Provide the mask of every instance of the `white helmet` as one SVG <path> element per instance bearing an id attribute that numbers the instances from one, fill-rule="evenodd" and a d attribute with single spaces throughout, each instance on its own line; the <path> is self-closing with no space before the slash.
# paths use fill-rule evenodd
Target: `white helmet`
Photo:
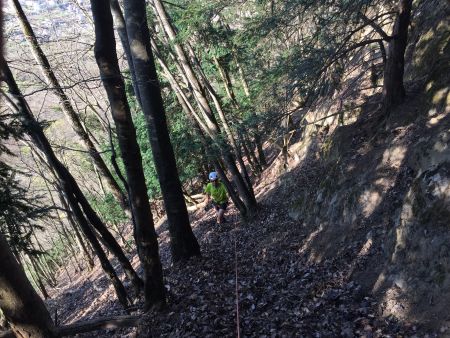
<path id="1" fill-rule="evenodd" d="M 209 173 L 209 179 L 210 181 L 214 181 L 218 179 L 218 176 L 217 172 L 213 172 Z"/>

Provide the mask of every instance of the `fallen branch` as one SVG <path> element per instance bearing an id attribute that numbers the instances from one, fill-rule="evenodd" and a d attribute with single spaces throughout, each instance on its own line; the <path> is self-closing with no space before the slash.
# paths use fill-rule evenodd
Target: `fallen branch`
<path id="1" fill-rule="evenodd" d="M 57 334 L 62 337 L 65 336 L 70 336 L 78 334 L 83 333 L 99 330 L 106 330 L 122 328 L 127 327 L 136 327 L 141 319 L 141 315 L 123 315 L 121 316 L 117 316 L 109 317 L 77 322 L 73 324 L 66 325 L 57 327 L 56 330 Z M 12 330 L 0 332 L 0 338 L 14 338 L 16 337 Z"/>
<path id="2" fill-rule="evenodd" d="M 77 322 L 73 324 L 57 327 L 57 331 L 60 336 L 67 336 L 99 330 L 115 329 L 127 327 L 136 327 L 141 319 L 141 315 L 123 315 L 121 316 L 117 316 L 111 317 L 101 318 L 85 321 Z"/>

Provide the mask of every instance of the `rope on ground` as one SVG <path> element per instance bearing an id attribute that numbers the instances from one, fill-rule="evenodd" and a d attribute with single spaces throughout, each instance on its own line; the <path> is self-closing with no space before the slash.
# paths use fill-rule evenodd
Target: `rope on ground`
<path id="1" fill-rule="evenodd" d="M 234 214 L 234 243 L 235 263 L 235 286 L 236 308 L 236 316 L 237 334 L 237 338 L 240 338 L 240 324 L 239 303 L 239 296 L 238 275 L 238 264 L 237 243 L 237 222 L 238 216 Z"/>

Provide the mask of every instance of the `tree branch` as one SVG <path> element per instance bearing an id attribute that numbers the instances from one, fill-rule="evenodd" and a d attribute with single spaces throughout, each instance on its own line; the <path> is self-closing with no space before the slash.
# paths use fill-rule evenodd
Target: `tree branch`
<path id="1" fill-rule="evenodd" d="M 121 328 L 128 327 L 136 327 L 141 319 L 141 315 L 124 315 L 118 316 L 108 317 L 78 322 L 72 324 L 61 326 L 56 328 L 56 332 L 61 336 L 71 336 L 82 333 L 90 332 L 98 330 L 108 330 Z M 0 332 L 0 338 L 14 338 L 15 336 L 12 330 Z"/>
<path id="2" fill-rule="evenodd" d="M 384 40 L 389 42 L 393 37 L 388 35 L 375 21 L 375 19 L 369 19 L 364 13 L 360 12 L 358 12 L 358 16 L 362 19 L 364 23 L 371 26 L 383 39 Z"/>

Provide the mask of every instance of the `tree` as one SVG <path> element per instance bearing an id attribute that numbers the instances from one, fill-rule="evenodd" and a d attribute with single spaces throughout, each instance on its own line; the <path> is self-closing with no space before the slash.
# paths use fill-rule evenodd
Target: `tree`
<path id="1" fill-rule="evenodd" d="M 171 247 L 172 257 L 175 262 L 196 255 L 200 255 L 200 248 L 190 226 L 189 217 L 184 199 L 176 162 L 168 130 L 163 101 L 150 41 L 150 36 L 147 22 L 145 1 L 133 0 L 125 2 L 125 15 L 128 38 L 131 48 L 136 77 L 137 86 L 141 95 L 141 107 L 146 117 L 149 138 L 151 143 L 153 156 L 164 201 L 165 208 L 168 220 L 171 240 Z"/>
<path id="2" fill-rule="evenodd" d="M 43 302 L 37 294 L 28 280 L 23 270 L 12 253 L 3 235 L 0 232 L 0 263 L 2 267 L 0 270 L 0 308 L 11 326 L 13 333 L 18 337 L 48 338 L 59 337 L 55 332 L 55 328 L 51 318 Z"/>
<path id="3" fill-rule="evenodd" d="M 92 246 L 101 263 L 102 267 L 114 286 L 120 302 L 126 307 L 128 303 L 125 288 L 115 272 L 100 244 L 97 239 L 92 227 L 98 231 L 108 248 L 118 259 L 124 269 L 126 274 L 132 282 L 138 292 L 142 283 L 122 250 L 112 235 L 105 226 L 89 204 L 72 175 L 58 159 L 44 133 L 42 127 L 35 119 L 28 105 L 19 89 L 11 72 L 6 62 L 1 62 L 1 71 L 2 79 L 6 82 L 11 97 L 4 96 L 11 107 L 18 115 L 22 122 L 23 127 L 36 146 L 45 156 L 47 163 L 54 171 L 70 207 L 82 230 Z"/>
<path id="4" fill-rule="evenodd" d="M 136 85 L 136 77 L 135 70 L 133 66 L 133 62 L 130 45 L 129 45 L 127 32 L 125 20 L 118 0 L 110 0 L 110 6 L 112 15 L 113 14 L 115 26 L 121 42 L 124 51 L 126 55 L 127 62 L 129 66 L 129 71 L 131 75 L 132 79 L 133 92 L 136 97 L 138 103 L 140 104 L 141 100 L 140 96 L 139 89 Z"/>
<path id="5" fill-rule="evenodd" d="M 398 7 L 398 14 L 394 24 L 392 36 L 389 46 L 386 63 L 384 71 L 383 98 L 384 109 L 387 114 L 390 109 L 403 102 L 405 98 L 405 90 L 403 80 L 405 59 L 405 52 L 407 44 L 408 32 L 408 28 L 410 23 L 412 3 L 412 0 L 400 0 Z"/>
<path id="6" fill-rule="evenodd" d="M 27 205 L 25 191 L 13 176 L 11 167 L 0 160 L 0 267 L 0 308 L 10 325 L 15 335 L 19 337 L 57 337 L 54 331 L 54 325 L 44 304 L 28 280 L 23 269 L 17 260 L 21 252 L 31 253 L 32 249 L 30 238 L 31 233 L 36 225 L 31 218 L 36 217 L 34 205 Z M 0 153 L 10 153 L 3 144 L 3 140 L 20 137 L 22 130 L 17 122 L 15 115 L 1 113 L 0 118 Z"/>
<path id="7" fill-rule="evenodd" d="M 125 196 L 93 143 L 90 136 L 83 126 L 78 115 L 72 105 L 69 97 L 67 96 L 59 82 L 45 54 L 40 46 L 33 30 L 20 4 L 19 0 L 11 0 L 16 12 L 17 17 L 35 58 L 51 90 L 58 98 L 63 111 L 71 123 L 73 129 L 78 136 L 90 155 L 95 165 L 106 181 L 111 191 L 124 208 L 128 208 L 128 203 Z"/>
<path id="8" fill-rule="evenodd" d="M 246 212 L 253 213 L 257 206 L 256 200 L 252 190 L 239 171 L 236 165 L 232 150 L 237 156 L 240 163 L 239 154 L 233 137 L 228 126 L 220 101 L 208 80 L 201 70 L 200 64 L 192 48 L 187 43 L 185 49 L 178 41 L 176 32 L 162 2 L 158 0 L 152 0 L 154 12 L 161 28 L 165 35 L 167 49 L 173 46 L 176 55 L 173 59 L 181 75 L 192 94 L 199 108 L 200 114 L 195 114 L 194 117 L 210 140 L 214 147 L 214 152 L 218 152 L 231 175 L 240 196 L 246 207 L 241 211 L 244 215 Z M 208 93 L 211 98 L 225 130 L 225 137 L 228 139 L 229 145 L 223 135 L 218 122 L 215 116 L 207 95 Z M 196 71 L 193 65 L 197 66 L 198 75 Z M 241 170 L 244 171 L 244 167 L 241 163 Z"/>
<path id="9" fill-rule="evenodd" d="M 136 134 L 126 96 L 125 87 L 118 63 L 114 36 L 113 23 L 108 0 L 91 1 L 91 6 L 94 19 L 96 40 L 95 45 L 95 55 L 103 83 L 111 105 L 112 114 L 116 125 L 117 135 L 122 157 L 127 175 L 127 182 L 135 226 L 135 239 L 145 276 L 144 281 L 144 289 L 146 308 L 154 304 L 165 304 L 165 290 L 163 282 L 162 267 L 159 257 L 157 237 L 154 227 L 145 181 L 140 150 L 136 138 Z M 140 94 L 141 100 L 145 100 L 145 93 L 138 87 Z M 140 76 L 137 72 L 136 76 Z"/>

